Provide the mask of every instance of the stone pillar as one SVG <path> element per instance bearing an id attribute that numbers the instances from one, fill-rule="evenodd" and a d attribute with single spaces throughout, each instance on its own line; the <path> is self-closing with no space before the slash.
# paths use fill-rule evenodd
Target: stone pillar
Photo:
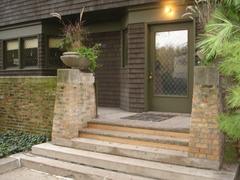
<path id="1" fill-rule="evenodd" d="M 52 142 L 56 144 L 60 144 L 68 141 L 69 139 L 78 137 L 80 129 L 86 126 L 88 121 L 96 117 L 96 109 L 94 81 L 94 77 L 92 73 L 84 73 L 77 69 L 59 69 L 57 79 L 57 88 L 55 104 L 54 113 L 53 123 L 52 138 Z"/>
<path id="2" fill-rule="evenodd" d="M 193 97 L 190 133 L 189 153 L 189 157 L 198 159 L 206 165 L 205 167 L 215 169 L 219 169 L 221 165 L 223 152 L 223 136 L 218 127 L 218 116 L 222 109 L 220 100 L 221 102 L 219 87 L 219 75 L 216 68 L 214 67 L 197 66 L 194 70 L 194 80 Z"/>

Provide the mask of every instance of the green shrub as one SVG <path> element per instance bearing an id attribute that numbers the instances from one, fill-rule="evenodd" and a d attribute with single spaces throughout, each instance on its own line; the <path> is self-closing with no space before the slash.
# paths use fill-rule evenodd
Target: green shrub
<path id="1" fill-rule="evenodd" d="M 25 151 L 30 150 L 33 145 L 42 143 L 47 141 L 47 137 L 43 135 L 35 135 L 23 132 L 17 131 L 9 131 L 1 133 L 0 134 L 0 158 L 4 157 L 8 155 L 16 153 Z"/>
<path id="2" fill-rule="evenodd" d="M 97 67 L 97 62 L 98 56 L 99 58 L 101 44 L 95 44 L 94 46 L 89 48 L 90 47 L 85 47 L 85 46 L 78 48 L 77 47 L 74 51 L 78 52 L 81 57 L 83 57 L 87 58 L 90 63 L 89 71 L 94 72 Z"/>
<path id="3" fill-rule="evenodd" d="M 231 142 L 233 141 L 228 140 L 227 141 L 224 147 L 224 162 L 231 163 L 237 163 L 238 161 L 238 150 L 237 150 L 235 141 Z"/>

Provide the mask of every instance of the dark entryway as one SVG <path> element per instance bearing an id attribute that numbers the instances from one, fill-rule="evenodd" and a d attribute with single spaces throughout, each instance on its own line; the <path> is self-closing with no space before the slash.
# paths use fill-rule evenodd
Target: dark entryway
<path id="1" fill-rule="evenodd" d="M 165 112 L 172 112 L 191 113 L 192 98 L 193 74 L 194 50 L 194 38 L 193 23 L 189 22 L 185 23 L 174 23 L 170 24 L 154 25 L 150 27 L 150 31 L 149 68 L 148 80 L 149 90 L 149 109 L 151 110 Z"/>

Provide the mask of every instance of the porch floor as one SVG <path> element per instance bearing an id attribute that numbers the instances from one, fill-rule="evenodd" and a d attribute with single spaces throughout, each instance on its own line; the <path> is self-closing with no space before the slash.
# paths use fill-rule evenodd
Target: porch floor
<path id="1" fill-rule="evenodd" d="M 141 113 L 134 113 L 125 111 L 118 108 L 114 108 L 98 107 L 98 117 L 94 120 L 113 124 L 118 124 L 126 126 L 137 127 L 141 127 L 153 129 L 157 129 L 174 131 L 189 132 L 190 126 L 191 117 L 190 114 L 169 113 L 155 112 L 150 111 L 148 112 L 144 112 L 144 114 L 155 114 L 160 116 L 162 115 L 166 117 L 166 116 L 170 116 L 170 117 L 158 122 L 154 121 L 144 120 L 137 120 L 130 119 L 130 116 L 138 115 Z"/>

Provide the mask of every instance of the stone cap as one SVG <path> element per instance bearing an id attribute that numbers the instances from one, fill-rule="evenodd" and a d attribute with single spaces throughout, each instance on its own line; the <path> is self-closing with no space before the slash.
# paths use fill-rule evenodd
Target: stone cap
<path id="1" fill-rule="evenodd" d="M 219 84 L 219 73 L 217 67 L 213 66 L 195 66 L 194 69 L 194 85 L 209 85 L 218 86 Z"/>
<path id="2" fill-rule="evenodd" d="M 95 77 L 94 79 L 93 73 L 89 73 L 83 72 L 78 69 L 58 69 L 57 74 L 58 74 L 57 79 L 58 82 L 63 83 L 78 84 L 82 83 L 87 84 L 93 84 L 95 81 Z"/>

